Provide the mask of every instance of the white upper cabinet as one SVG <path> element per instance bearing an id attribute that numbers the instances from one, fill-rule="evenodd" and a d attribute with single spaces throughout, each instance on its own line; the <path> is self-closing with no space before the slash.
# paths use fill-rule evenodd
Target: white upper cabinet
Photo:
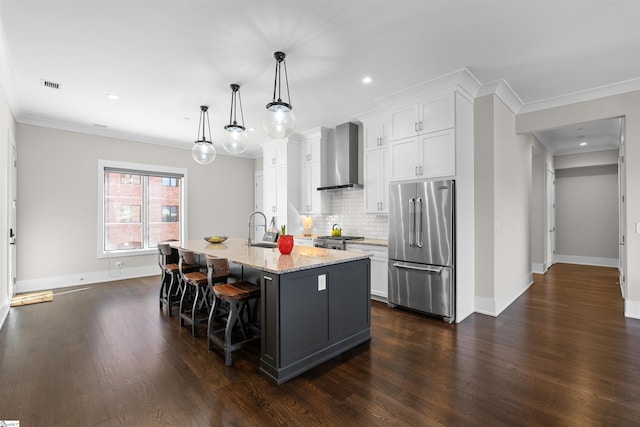
<path id="1" fill-rule="evenodd" d="M 271 141 L 264 144 L 263 149 L 263 167 L 271 167 L 285 165 L 287 164 L 288 150 L 288 143 L 281 141 Z"/>
<path id="2" fill-rule="evenodd" d="M 447 177 L 455 175 L 455 132 L 452 128 L 445 131 L 431 133 L 411 138 L 407 138 L 395 141 L 391 145 L 391 152 L 390 181 L 402 181 L 414 179 Z"/>
<path id="3" fill-rule="evenodd" d="M 299 146 L 299 156 L 298 160 L 299 176 L 299 210 L 300 214 L 308 215 L 315 214 L 326 214 L 330 212 L 330 193 L 317 191 L 317 188 L 322 186 L 326 175 L 326 171 L 328 158 L 327 153 L 329 140 L 332 136 L 332 129 L 321 127 L 313 130 L 301 135 L 303 139 Z"/>
<path id="4" fill-rule="evenodd" d="M 387 116 L 381 117 L 369 120 L 364 125 L 364 150 L 367 151 L 378 149 L 389 145 L 389 121 Z"/>
<path id="5" fill-rule="evenodd" d="M 445 95 L 437 96 L 421 102 L 400 107 L 391 111 L 390 116 L 390 139 L 395 140 L 446 129 L 454 127 L 455 123 L 455 108 L 454 93 L 452 92 Z"/>
<path id="6" fill-rule="evenodd" d="M 389 146 L 382 149 L 366 151 L 364 154 L 364 186 L 365 212 L 376 214 L 388 214 L 388 193 L 390 178 L 390 162 L 389 158 L 390 152 Z"/>

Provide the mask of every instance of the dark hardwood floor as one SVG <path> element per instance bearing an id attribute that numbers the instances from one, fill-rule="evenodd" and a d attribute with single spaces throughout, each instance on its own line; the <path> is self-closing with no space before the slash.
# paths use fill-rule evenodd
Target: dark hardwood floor
<path id="1" fill-rule="evenodd" d="M 177 317 L 169 318 L 158 310 L 158 277 L 107 283 L 55 296 L 53 302 L 13 308 L 0 334 L 0 419 L 19 419 L 22 426 L 145 426 L 150 425 L 203 426 L 337 425 L 342 426 L 401 425 L 488 426 L 542 425 L 609 426 L 640 425 L 640 320 L 625 318 L 615 269 L 556 264 L 545 276 L 535 275 L 535 284 L 497 318 L 476 314 L 456 325 L 373 302 L 372 307 L 372 340 L 278 387 L 258 373 L 259 351 L 257 347 L 234 353 L 232 367 L 225 367 L 221 352 L 208 352 L 205 337 L 192 338 L 188 328 L 179 328 Z"/>

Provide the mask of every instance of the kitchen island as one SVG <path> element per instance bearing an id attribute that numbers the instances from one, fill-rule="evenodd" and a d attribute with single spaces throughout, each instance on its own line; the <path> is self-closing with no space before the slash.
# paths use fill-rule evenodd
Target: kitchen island
<path id="1" fill-rule="evenodd" d="M 275 248 L 248 247 L 243 239 L 231 238 L 221 244 L 211 244 L 203 240 L 182 241 L 181 246 L 200 254 L 226 258 L 232 263 L 237 280 L 250 281 L 260 286 L 261 352 L 260 371 L 275 382 L 280 384 L 345 351 L 370 339 L 370 263 L 369 254 L 301 246 L 296 246 L 290 255 L 283 255 Z M 171 242 L 172 246 L 177 247 L 178 242 Z"/>

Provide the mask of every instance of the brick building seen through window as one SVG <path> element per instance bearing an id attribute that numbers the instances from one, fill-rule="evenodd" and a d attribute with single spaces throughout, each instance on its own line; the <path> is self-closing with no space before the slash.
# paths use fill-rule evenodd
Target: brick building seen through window
<path id="1" fill-rule="evenodd" d="M 104 192 L 105 214 L 105 232 L 104 251 L 145 249 L 157 247 L 158 242 L 166 240 L 180 240 L 180 227 L 181 179 L 177 177 L 163 177 L 139 174 L 125 174 L 105 171 L 105 187 Z M 145 236 L 145 229 L 148 229 L 148 236 Z"/>

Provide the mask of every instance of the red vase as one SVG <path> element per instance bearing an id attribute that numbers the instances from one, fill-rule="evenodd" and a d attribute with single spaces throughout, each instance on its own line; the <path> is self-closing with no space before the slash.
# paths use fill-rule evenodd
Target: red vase
<path id="1" fill-rule="evenodd" d="M 285 254 L 290 254 L 293 248 L 294 244 L 294 240 L 293 235 L 281 235 L 278 240 L 277 243 L 280 253 Z"/>

